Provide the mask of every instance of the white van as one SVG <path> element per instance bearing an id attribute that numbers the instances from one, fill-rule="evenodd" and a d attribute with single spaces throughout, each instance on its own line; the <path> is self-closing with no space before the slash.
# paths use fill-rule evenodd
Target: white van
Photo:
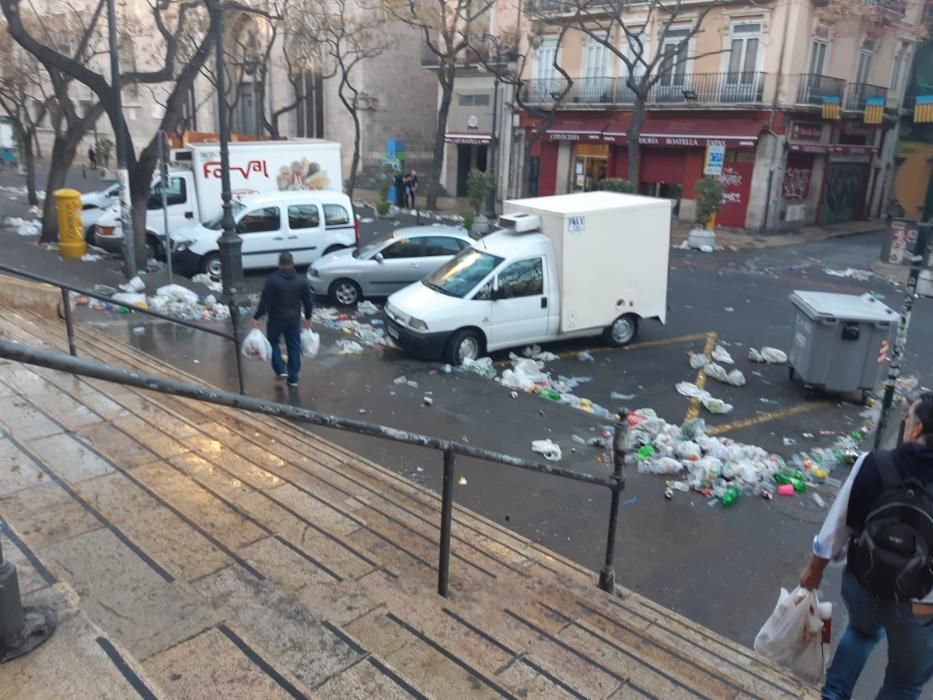
<path id="1" fill-rule="evenodd" d="M 640 319 L 666 320 L 671 208 L 670 201 L 605 191 L 507 201 L 497 231 L 476 242 L 430 276 L 391 295 L 385 307 L 389 336 L 410 353 L 433 358 L 442 357 L 452 364 L 460 364 L 467 358 L 475 359 L 486 352 L 561 339 L 604 335 L 609 345 L 622 346 L 635 339 Z"/>
<path id="2" fill-rule="evenodd" d="M 296 139 L 285 141 L 234 142 L 229 144 L 231 189 L 234 200 L 260 193 L 287 191 L 327 191 L 342 192 L 340 143 L 318 139 Z M 221 212 L 221 177 L 219 145 L 215 143 L 191 144 L 172 152 L 173 165 L 169 172 L 166 196 L 169 231 L 174 231 L 191 224 L 211 220 Z M 146 215 L 147 242 L 154 257 L 162 257 L 165 221 L 162 203 L 161 176 L 157 171 L 152 180 Z M 119 202 L 98 219 L 94 232 L 94 243 L 110 250 L 123 246 Z"/>
<path id="3" fill-rule="evenodd" d="M 309 265 L 323 255 L 358 244 L 358 226 L 349 197 L 337 192 L 302 191 L 250 195 L 233 204 L 233 214 L 237 232 L 242 240 L 242 263 L 244 269 L 276 267 L 280 252 L 291 252 L 297 265 Z M 194 224 L 171 233 L 173 267 L 182 274 L 190 275 L 203 272 L 219 279 L 222 268 L 218 240 L 222 234 L 222 212 L 204 224 Z"/>

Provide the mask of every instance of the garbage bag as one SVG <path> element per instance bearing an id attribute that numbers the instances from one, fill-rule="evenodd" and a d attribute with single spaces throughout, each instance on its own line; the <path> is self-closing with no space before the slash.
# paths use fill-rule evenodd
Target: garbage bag
<path id="1" fill-rule="evenodd" d="M 818 683 L 822 678 L 825 666 L 822 644 L 822 634 L 823 622 L 819 615 L 819 600 L 816 591 L 810 591 L 798 586 L 792 593 L 782 587 L 776 607 L 755 638 L 754 647 L 759 654 L 777 663 L 786 665 L 799 677 L 811 683 Z"/>
<path id="2" fill-rule="evenodd" d="M 536 440 L 531 443 L 532 450 L 543 455 L 546 460 L 551 461 L 559 461 L 562 456 L 561 448 L 551 440 L 547 439 L 548 440 Z"/>
<path id="3" fill-rule="evenodd" d="M 670 475 L 680 473 L 684 468 L 682 462 L 670 457 L 659 457 L 661 458 L 650 459 L 642 461 L 639 465 L 639 472 L 662 475 Z"/>
<path id="4" fill-rule="evenodd" d="M 272 350 L 271 344 L 259 329 L 254 328 L 249 333 L 244 340 L 241 349 L 241 353 L 245 358 L 266 361 L 271 358 Z"/>
<path id="5" fill-rule="evenodd" d="M 770 347 L 763 347 L 761 350 L 762 359 L 769 364 L 783 364 L 787 362 L 788 358 L 786 353 L 776 348 Z"/>
<path id="6" fill-rule="evenodd" d="M 145 291 L 145 284 L 141 278 L 137 275 L 132 278 L 129 282 L 119 285 L 120 289 L 128 293 L 141 293 Z"/>
<path id="7" fill-rule="evenodd" d="M 301 341 L 302 355 L 306 357 L 313 358 L 317 356 L 320 348 L 320 335 L 311 329 L 304 329 L 301 334 Z"/>
<path id="8" fill-rule="evenodd" d="M 720 345 L 716 345 L 712 354 L 712 359 L 719 363 L 728 364 L 734 364 L 734 361 L 729 352 Z"/>
<path id="9" fill-rule="evenodd" d="M 693 369 L 699 369 L 704 367 L 709 364 L 710 360 L 704 353 L 690 353 L 689 358 L 690 367 Z"/>
<path id="10" fill-rule="evenodd" d="M 706 409 L 715 414 L 726 414 L 732 411 L 734 406 L 720 399 L 708 395 L 700 400 Z"/>

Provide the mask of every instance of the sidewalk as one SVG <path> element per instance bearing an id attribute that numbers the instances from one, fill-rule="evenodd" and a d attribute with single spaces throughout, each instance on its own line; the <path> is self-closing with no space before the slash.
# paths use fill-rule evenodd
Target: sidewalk
<path id="1" fill-rule="evenodd" d="M 28 604 L 40 599 L 65 612 L 63 625 L 48 644 L 24 659 L 0 666 L 0 684 L 7 697 L 124 697 L 129 684 L 145 697 L 439 697 L 623 697 L 796 698 L 816 695 L 743 648 L 626 589 L 611 597 L 595 588 L 596 575 L 464 508 L 455 507 L 449 600 L 435 595 L 439 507 L 437 495 L 287 422 L 0 361 L 0 447 L 12 468 L 0 473 L 3 548 L 18 565 Z M 79 326 L 79 356 L 197 382 L 160 362 Z M 0 335 L 29 344 L 63 347 L 61 325 L 0 307 Z"/>

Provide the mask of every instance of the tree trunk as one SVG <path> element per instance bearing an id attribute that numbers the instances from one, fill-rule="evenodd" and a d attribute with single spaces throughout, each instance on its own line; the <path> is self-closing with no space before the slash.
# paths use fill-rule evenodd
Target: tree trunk
<path id="1" fill-rule="evenodd" d="M 347 183 L 347 195 L 352 198 L 359 168 L 360 158 L 361 130 L 360 122 L 356 105 L 356 95 L 354 94 L 353 99 L 348 99 L 343 89 L 347 87 L 355 92 L 352 87 L 347 84 L 346 74 L 338 89 L 338 96 L 353 121 L 354 130 L 353 147 L 349 177 Z"/>
<path id="2" fill-rule="evenodd" d="M 55 190 L 64 187 L 67 173 L 71 168 L 82 140 L 87 129 L 72 126 L 54 139 L 48 179 L 46 183 L 46 197 L 43 209 L 42 233 L 40 238 L 41 242 L 52 242 L 58 240 L 58 227 L 53 194 Z"/>
<path id="3" fill-rule="evenodd" d="M 147 148 L 141 155 L 139 161 L 129 169 L 130 189 L 134 243 L 134 253 L 136 269 L 146 270 L 147 260 L 146 245 L 147 223 L 147 208 L 153 175 L 155 171 L 156 161 Z"/>
<path id="4" fill-rule="evenodd" d="M 633 110 L 632 117 L 632 121 L 627 131 L 628 153 L 628 179 L 633 184 L 637 191 L 639 190 L 640 176 L 640 134 L 644 119 L 645 107 L 644 100 L 636 95 L 636 103 Z"/>
<path id="5" fill-rule="evenodd" d="M 430 210 L 436 210 L 440 186 L 440 179 L 444 156 L 446 127 L 454 86 L 455 69 L 453 65 L 442 62 L 438 70 L 438 78 L 442 92 L 438 115 L 430 180 L 429 183 L 426 208 Z"/>
<path id="6" fill-rule="evenodd" d="M 33 145 L 33 140 L 34 134 L 33 130 L 25 131 L 25 135 L 22 140 L 23 148 L 23 156 L 26 175 L 26 182 L 28 201 L 31 206 L 36 206 L 39 202 L 36 191 L 36 178 L 35 155 Z"/>

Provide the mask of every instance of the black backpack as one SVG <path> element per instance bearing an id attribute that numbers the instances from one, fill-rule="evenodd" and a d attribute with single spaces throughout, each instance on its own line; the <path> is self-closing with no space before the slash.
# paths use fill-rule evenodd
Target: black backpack
<path id="1" fill-rule="evenodd" d="M 933 483 L 926 485 L 916 478 L 904 478 L 897 469 L 890 451 L 876 451 L 872 453 L 882 482 L 882 493 L 874 503 L 862 530 L 850 539 L 847 554 L 847 569 L 868 592 L 880 598 L 900 600 L 921 599 L 933 590 Z"/>

